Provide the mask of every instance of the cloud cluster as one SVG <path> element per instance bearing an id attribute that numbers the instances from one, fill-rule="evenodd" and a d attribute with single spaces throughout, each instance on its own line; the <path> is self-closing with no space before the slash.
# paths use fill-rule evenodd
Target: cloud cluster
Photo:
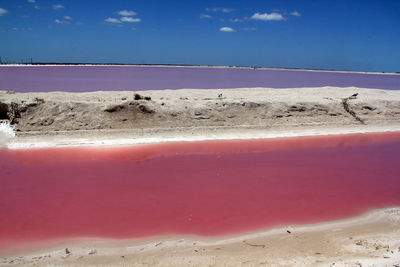
<path id="1" fill-rule="evenodd" d="M 115 18 L 109 17 L 105 19 L 105 22 L 107 22 L 111 24 L 120 25 L 125 22 L 128 23 L 136 23 L 141 21 L 141 19 L 133 16 L 135 16 L 138 14 L 134 11 L 130 10 L 120 10 L 115 13 L 121 16 L 120 18 Z"/>
<path id="2" fill-rule="evenodd" d="M 118 15 L 126 17 L 133 16 L 135 16 L 137 13 L 135 11 L 125 10 L 121 10 L 117 12 Z"/>
<path id="3" fill-rule="evenodd" d="M 250 18 L 255 20 L 272 21 L 276 21 L 285 20 L 284 16 L 282 14 L 274 12 L 272 13 L 263 13 L 263 14 L 256 12 L 258 13 L 252 14 L 254 15 Z"/>
<path id="4" fill-rule="evenodd" d="M 294 16 L 300 17 L 301 15 L 298 11 L 294 11 L 290 13 L 293 17 Z"/>
<path id="5" fill-rule="evenodd" d="M 206 14 L 202 14 L 201 13 L 200 18 L 205 19 L 210 19 L 213 17 L 210 15 Z"/>
<path id="6" fill-rule="evenodd" d="M 60 24 L 70 24 L 70 22 L 66 20 L 55 19 L 54 22 Z"/>
<path id="7" fill-rule="evenodd" d="M 118 23 L 123 23 L 119 20 L 120 19 L 114 18 L 109 17 L 105 19 L 106 22 L 120 24 Z"/>
<path id="8" fill-rule="evenodd" d="M 68 16 L 64 16 L 63 19 L 55 19 L 55 23 L 62 24 L 71 24 L 72 17 Z"/>
<path id="9" fill-rule="evenodd" d="M 5 14 L 9 12 L 6 10 L 6 9 L 0 8 L 0 16 L 4 15 Z"/>
<path id="10" fill-rule="evenodd" d="M 299 17 L 302 15 L 297 11 L 288 12 L 286 11 L 275 11 L 270 13 L 264 12 L 266 13 L 259 12 L 253 13 L 253 16 L 247 16 L 240 18 L 231 18 L 227 19 L 225 18 L 221 18 L 218 20 L 222 22 L 227 21 L 233 23 L 243 23 L 247 22 L 251 20 L 268 21 L 283 21 L 288 20 L 288 17 L 291 16 Z M 205 10 L 209 12 L 216 12 L 229 13 L 235 10 L 234 9 L 228 8 L 223 8 L 216 7 L 212 8 L 206 8 Z M 225 32 L 236 32 L 236 29 L 226 26 L 219 28 L 220 31 Z M 214 17 L 208 14 L 202 13 L 200 16 L 201 19 L 211 19 Z M 257 29 L 254 27 L 244 27 L 240 30 L 247 31 L 253 31 Z M 217 15 L 214 16 L 218 19 Z"/>
<path id="11" fill-rule="evenodd" d="M 36 3 L 36 0 L 26 0 L 30 3 Z"/>
<path id="12" fill-rule="evenodd" d="M 236 30 L 230 27 L 221 27 L 219 30 L 223 32 L 236 32 Z"/>
<path id="13" fill-rule="evenodd" d="M 73 22 L 74 19 L 70 16 L 63 16 L 63 18 L 61 19 L 55 19 L 54 22 L 58 24 L 70 24 L 81 25 L 84 23 L 77 21 L 78 22 Z"/>
<path id="14" fill-rule="evenodd" d="M 142 20 L 140 18 L 126 17 L 122 17 L 121 20 L 123 22 L 128 22 L 132 23 L 139 22 Z"/>

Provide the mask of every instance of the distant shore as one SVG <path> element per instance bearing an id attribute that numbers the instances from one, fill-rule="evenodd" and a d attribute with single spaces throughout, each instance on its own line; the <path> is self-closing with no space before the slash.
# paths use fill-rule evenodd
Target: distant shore
<path id="1" fill-rule="evenodd" d="M 126 64 L 88 63 L 15 63 L 11 64 L 0 64 L 0 67 L 40 67 L 44 66 L 45 67 L 50 66 L 54 67 L 63 66 L 112 66 L 119 67 L 117 66 L 130 67 L 162 67 L 195 68 L 208 68 L 231 69 L 242 69 L 265 70 L 275 70 L 298 71 L 324 72 L 347 73 L 370 74 L 395 75 L 400 75 L 400 72 L 379 72 L 361 71 L 339 70 L 312 69 L 290 68 L 269 67 L 245 66 L 234 66 L 200 65 L 185 65 L 163 64 Z"/>

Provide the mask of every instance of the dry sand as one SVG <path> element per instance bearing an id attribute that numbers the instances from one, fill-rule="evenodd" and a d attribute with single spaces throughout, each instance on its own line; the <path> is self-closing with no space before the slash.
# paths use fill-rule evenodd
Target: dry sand
<path id="1" fill-rule="evenodd" d="M 329 134 L 363 132 L 400 131 L 400 91 L 378 90 L 371 89 L 322 87 L 318 88 L 280 89 L 259 88 L 212 90 L 168 90 L 133 92 L 110 92 L 76 93 L 55 92 L 47 93 L 17 93 L 0 91 L 0 119 L 11 119 L 18 130 L 17 137 L 2 143 L 10 148 L 38 147 L 70 145 L 96 145 L 129 144 L 171 141 L 189 141 L 215 139 L 260 138 L 287 136 Z M 141 99 L 135 100 L 134 93 L 152 98 L 149 100 Z M 360 94 L 355 98 L 347 98 L 355 93 Z"/>
<path id="2" fill-rule="evenodd" d="M 392 131 L 400 131 L 400 91 L 376 90 L 372 89 L 323 87 L 317 88 L 280 89 L 259 88 L 212 90 L 173 90 L 130 92 L 67 93 L 63 92 L 41 93 L 17 93 L 0 91 L 0 119 L 12 120 L 17 130 L 15 138 L 3 138 L 0 145 L 10 148 L 29 148 L 63 146 L 104 145 L 119 145 L 173 141 L 187 141 L 225 139 L 238 139 Z M 341 221 L 303 226 L 288 226 L 262 232 L 232 237 L 209 238 L 195 237 L 159 237 L 144 241 L 88 240 L 62 241 L 64 245 L 44 251 L 10 256 L 0 258 L 0 265 L 62 265 L 181 266 L 193 265 L 228 266 L 290 265 L 355 266 L 400 266 L 400 208 L 375 211 L 359 217 Z M 134 99 L 134 92 L 149 99 Z M 357 92 L 358 97 L 349 97 Z M 70 253 L 66 253 L 67 246 Z"/>

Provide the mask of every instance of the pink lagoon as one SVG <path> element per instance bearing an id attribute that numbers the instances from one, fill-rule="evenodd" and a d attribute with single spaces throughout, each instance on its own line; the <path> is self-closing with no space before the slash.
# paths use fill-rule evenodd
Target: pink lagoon
<path id="1" fill-rule="evenodd" d="M 360 215 L 370 210 L 400 205 L 400 168 L 398 155 L 400 151 L 400 133 L 389 133 L 287 138 L 257 140 L 151 144 L 126 147 L 36 149 L 30 150 L 0 150 L 0 215 L 0 254 L 17 252 L 36 243 L 75 238 L 101 238 L 124 239 L 156 236 L 187 235 L 216 236 L 237 234 L 288 225 L 315 223 Z"/>

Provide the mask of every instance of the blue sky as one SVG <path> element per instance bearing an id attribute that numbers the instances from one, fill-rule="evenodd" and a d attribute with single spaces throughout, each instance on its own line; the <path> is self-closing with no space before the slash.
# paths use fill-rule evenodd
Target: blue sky
<path id="1" fill-rule="evenodd" d="M 34 61 L 51 62 L 122 63 L 220 65 L 258 66 L 273 67 L 306 68 L 396 72 L 400 71 L 400 1 L 321 1 L 316 0 L 304 1 L 261 1 L 249 0 L 245 1 L 171 0 L 160 1 L 152 0 L 128 1 L 124 0 L 102 1 L 58 0 L 0 0 L 0 55 L 4 61 L 29 61 L 32 56 Z"/>

